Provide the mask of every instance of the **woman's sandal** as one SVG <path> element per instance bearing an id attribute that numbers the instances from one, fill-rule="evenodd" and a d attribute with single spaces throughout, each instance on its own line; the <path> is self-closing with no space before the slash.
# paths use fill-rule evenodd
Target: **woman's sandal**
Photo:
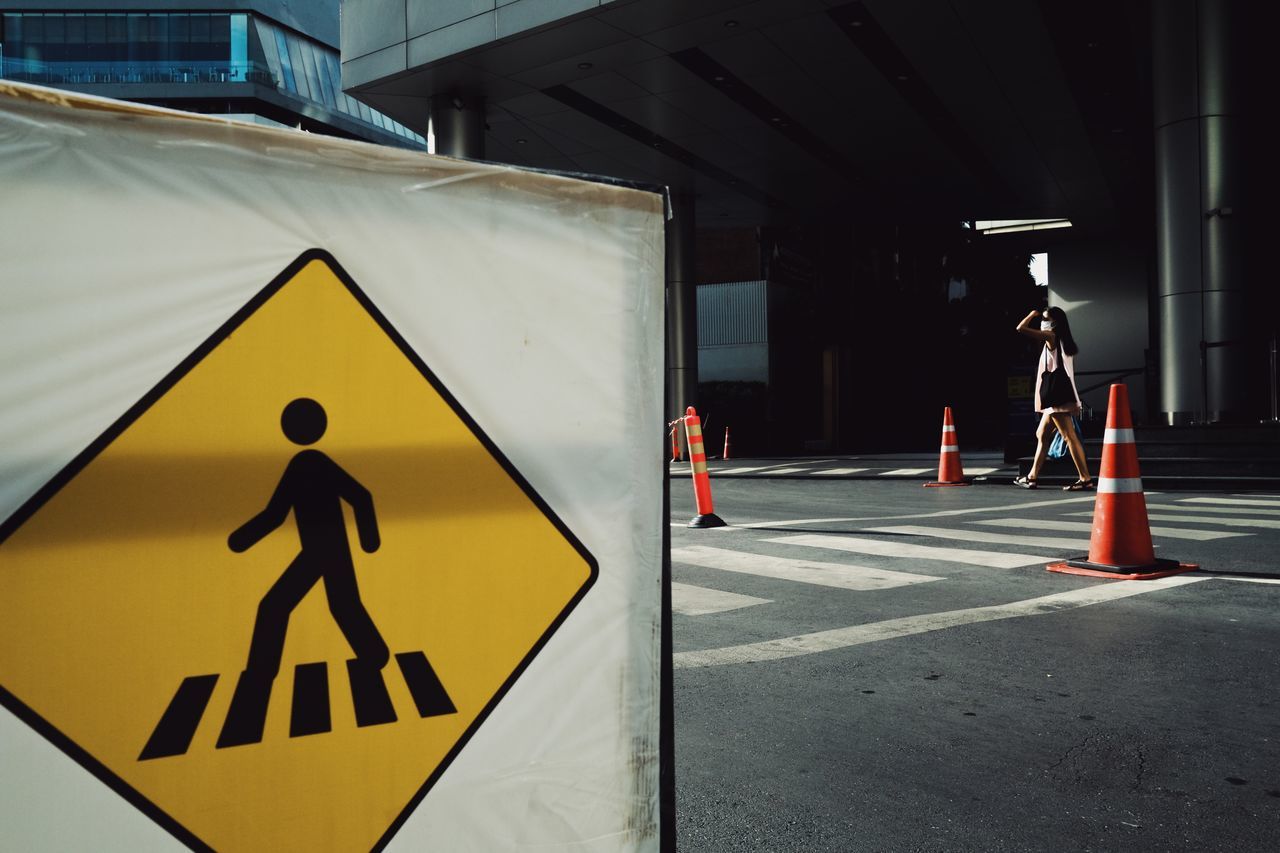
<path id="1" fill-rule="evenodd" d="M 1013 482 L 1013 484 L 1025 489 L 1037 489 L 1037 479 L 1025 476 L 1018 476 Z"/>
<path id="2" fill-rule="evenodd" d="M 1078 480 L 1070 485 L 1063 487 L 1063 491 L 1076 491 L 1091 490 L 1096 488 L 1095 482 L 1092 478 L 1088 480 Z"/>

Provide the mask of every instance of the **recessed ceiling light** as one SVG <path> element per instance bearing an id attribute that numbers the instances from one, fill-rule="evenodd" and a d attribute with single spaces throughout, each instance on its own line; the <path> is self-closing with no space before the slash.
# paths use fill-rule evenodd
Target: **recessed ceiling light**
<path id="1" fill-rule="evenodd" d="M 726 78 L 722 75 L 717 75 L 712 78 L 716 82 L 724 82 Z"/>
<path id="2" fill-rule="evenodd" d="M 770 122 L 776 123 L 781 122 L 781 118 L 777 116 L 774 116 L 770 118 Z"/>
<path id="3" fill-rule="evenodd" d="M 585 61 L 577 63 L 577 68 L 581 70 L 586 70 L 590 69 L 594 67 L 594 63 Z"/>
<path id="4" fill-rule="evenodd" d="M 518 138 L 515 140 L 516 144 L 525 144 L 527 143 L 527 139 L 525 138 Z"/>
<path id="5" fill-rule="evenodd" d="M 723 25 L 727 28 L 731 29 L 739 27 L 739 21 L 731 19 L 725 21 Z"/>

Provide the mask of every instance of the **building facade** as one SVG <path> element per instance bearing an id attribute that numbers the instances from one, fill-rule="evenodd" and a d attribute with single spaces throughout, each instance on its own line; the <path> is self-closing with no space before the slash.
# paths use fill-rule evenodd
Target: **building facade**
<path id="1" fill-rule="evenodd" d="M 342 92 L 338 44 L 339 0 L 292 4 L 278 0 L 232 0 L 218 4 L 105 0 L 46 4 L 0 1 L 0 77 L 110 97 L 387 144 L 426 149 L 424 137 Z"/>

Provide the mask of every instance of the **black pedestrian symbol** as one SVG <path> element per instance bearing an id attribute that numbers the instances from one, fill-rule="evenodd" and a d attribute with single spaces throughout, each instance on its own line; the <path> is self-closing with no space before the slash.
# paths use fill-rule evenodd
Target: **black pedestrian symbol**
<path id="1" fill-rule="evenodd" d="M 306 448 L 293 456 L 265 508 L 230 535 L 228 546 L 241 554 L 283 524 L 292 512 L 302 549 L 264 596 L 258 607 L 245 668 L 240 675 L 217 744 L 218 748 L 261 743 L 272 688 L 279 670 L 290 614 L 317 583 L 323 581 L 329 610 L 355 655 L 346 665 L 358 727 L 396 722 L 397 716 L 381 674 L 390 657 L 389 649 L 360 599 L 342 505 L 344 500 L 353 510 L 361 550 L 373 554 L 381 545 L 371 493 L 322 451 Z M 219 678 L 217 674 L 188 677 L 182 682 L 143 750 L 138 760 L 185 754 Z M 327 663 L 300 664 L 295 668 L 290 737 L 331 731 Z M 457 711 L 423 652 L 397 653 L 396 658 L 421 718 Z M 326 432 L 327 416 L 321 404 L 308 398 L 298 398 L 287 405 L 280 419 L 283 432 L 292 442 L 305 446 L 316 443 Z"/>

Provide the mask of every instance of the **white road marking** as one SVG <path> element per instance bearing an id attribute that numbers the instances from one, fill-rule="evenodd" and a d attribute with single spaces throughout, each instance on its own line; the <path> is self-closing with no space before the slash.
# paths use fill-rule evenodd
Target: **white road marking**
<path id="1" fill-rule="evenodd" d="M 800 534 L 762 540 L 768 542 L 884 556 L 934 560 L 997 568 L 1014 568 L 1045 563 L 1048 558 L 1024 554 L 992 552 L 916 545 L 898 542 L 836 535 Z"/>
<path id="2" fill-rule="evenodd" d="M 1224 507 L 1200 505 L 1186 506 L 1179 504 L 1157 503 L 1148 503 L 1148 511 L 1154 510 L 1159 512 L 1170 511 L 1200 513 L 1222 514 L 1239 517 L 1258 516 L 1269 517 L 1280 516 L 1280 508 L 1272 509 L 1245 507 Z"/>
<path id="3" fill-rule="evenodd" d="M 730 647 L 680 652 L 672 655 L 675 668 L 688 668 L 779 660 L 966 625 L 1019 617 L 1055 613 L 1203 581 L 1205 577 L 1189 577 L 1184 575 L 1147 581 L 1120 581 L 1108 582 L 1012 603 L 907 617 L 822 631 Z"/>
<path id="4" fill-rule="evenodd" d="M 748 523 L 737 525 L 741 528 L 752 529 L 821 524 L 938 518 L 989 512 L 1030 509 L 1048 506 L 1059 506 L 1070 503 L 1083 502 L 1091 502 L 1095 499 L 1093 494 L 1085 497 L 1061 498 L 987 507 L 980 507 L 897 515 L 826 518 L 792 519 Z"/>
<path id="5" fill-rule="evenodd" d="M 1022 518 L 1010 518 L 976 521 L 970 523 L 1002 527 L 1012 527 L 1027 530 L 1041 529 L 1071 531 L 1092 531 L 1092 522 L 1079 522 Z M 1245 534 L 1223 531 L 1212 531 L 1151 526 L 1150 531 L 1153 536 L 1199 541 L 1207 541 L 1240 536 Z M 1083 512 L 1069 515 L 1092 517 L 1093 512 Z"/>
<path id="6" fill-rule="evenodd" d="M 1214 576 L 1208 579 L 1239 581 L 1251 583 L 1271 585 L 1280 585 L 1280 579 L 1259 577 L 1255 578 L 1238 576 Z"/>
<path id="7" fill-rule="evenodd" d="M 736 467 L 724 469 L 711 469 L 710 473 L 714 475 L 719 474 L 737 474 L 754 472 L 764 470 L 762 467 L 758 466 L 752 467 Z"/>
<path id="8" fill-rule="evenodd" d="M 997 533 L 981 530 L 939 528 L 920 526 L 905 525 L 873 528 L 867 528 L 868 532 L 876 532 L 930 537 L 946 539 L 1029 546 L 1053 549 L 1087 550 L 1090 544 L 1088 539 L 1072 539 Z"/>
<path id="9" fill-rule="evenodd" d="M 807 468 L 799 467 L 784 467 L 782 468 L 770 469 L 764 472 L 770 475 L 779 475 L 799 473 L 808 470 Z"/>
<path id="10" fill-rule="evenodd" d="M 702 546 L 672 549 L 672 561 L 681 563 L 785 580 L 860 591 L 885 589 L 944 579 L 939 577 L 856 566 L 799 559 L 780 558 Z"/>
<path id="11" fill-rule="evenodd" d="M 1260 498 L 1226 498 L 1200 497 L 1180 499 L 1180 503 L 1200 503 L 1224 505 L 1268 507 L 1275 507 L 1279 505 L 1276 500 L 1272 500 Z"/>
<path id="12" fill-rule="evenodd" d="M 760 604 L 770 603 L 770 600 L 756 597 L 690 585 L 673 581 L 671 585 L 672 599 L 672 612 L 686 615 L 704 615 L 732 610 Z"/>
<path id="13" fill-rule="evenodd" d="M 862 468 L 835 468 L 831 469 L 821 470 L 813 472 L 817 475 L 831 476 L 832 475 L 845 475 L 863 472 L 870 469 Z"/>
<path id="14" fill-rule="evenodd" d="M 924 474 L 936 469 L 930 468 L 903 468 L 883 472 L 878 476 L 916 476 Z"/>
<path id="15" fill-rule="evenodd" d="M 966 468 L 965 471 L 966 475 L 980 476 L 989 474 L 1000 470 L 999 468 L 987 467 L 980 467 L 978 468 Z"/>
<path id="16" fill-rule="evenodd" d="M 1260 518 L 1235 518 L 1208 516 L 1184 515 L 1163 515 L 1148 511 L 1149 520 L 1162 521 L 1214 524 L 1229 527 L 1239 527 L 1269 529 L 1280 529 L 1280 519 Z"/>

